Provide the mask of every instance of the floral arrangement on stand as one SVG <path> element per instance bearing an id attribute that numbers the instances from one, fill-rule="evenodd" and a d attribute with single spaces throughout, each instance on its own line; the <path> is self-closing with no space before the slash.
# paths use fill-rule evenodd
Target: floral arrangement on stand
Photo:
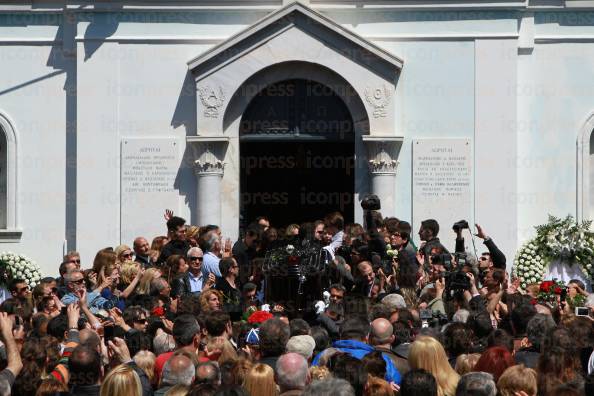
<path id="1" fill-rule="evenodd" d="M 321 247 L 315 244 L 307 243 L 302 244 L 296 243 L 295 245 L 289 244 L 271 249 L 266 255 L 264 261 L 263 270 L 265 274 L 275 273 L 278 275 L 300 275 L 304 276 L 322 270 L 328 264 L 323 261 L 327 258 L 322 252 Z"/>
<path id="2" fill-rule="evenodd" d="M 524 244 L 517 252 L 512 271 L 512 275 L 520 279 L 520 285 L 523 290 L 530 284 L 542 282 L 549 266 L 553 260 L 561 260 L 580 265 L 585 274 L 590 278 L 594 278 L 594 233 L 590 231 L 591 221 L 578 222 L 571 216 L 562 219 L 549 215 L 548 223 L 535 227 L 537 236 Z"/>
<path id="3" fill-rule="evenodd" d="M 6 286 L 11 279 L 23 279 L 27 284 L 31 288 L 35 287 L 40 281 L 42 276 L 41 271 L 36 262 L 26 256 L 9 252 L 0 252 L 0 283 L 5 286 Z"/>
<path id="4" fill-rule="evenodd" d="M 516 277 L 520 279 L 520 286 L 524 291 L 528 285 L 540 282 L 544 278 L 547 265 L 542 257 L 538 252 L 537 247 L 531 240 L 522 246 L 518 251 L 514 263 L 512 273 L 512 277 Z"/>

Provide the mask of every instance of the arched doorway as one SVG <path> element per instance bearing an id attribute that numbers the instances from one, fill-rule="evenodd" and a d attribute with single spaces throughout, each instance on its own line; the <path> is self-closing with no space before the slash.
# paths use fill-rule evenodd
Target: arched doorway
<path id="1" fill-rule="evenodd" d="M 323 218 L 325 214 L 337 210 L 343 213 L 347 222 L 353 222 L 354 206 L 353 201 L 355 182 L 354 174 L 355 152 L 355 137 L 353 119 L 345 103 L 330 87 L 311 80 L 296 78 L 281 81 L 267 86 L 255 95 L 245 110 L 240 123 L 240 210 L 244 225 L 261 215 L 269 216 L 273 225 L 285 226 L 291 223 L 299 223 Z"/>

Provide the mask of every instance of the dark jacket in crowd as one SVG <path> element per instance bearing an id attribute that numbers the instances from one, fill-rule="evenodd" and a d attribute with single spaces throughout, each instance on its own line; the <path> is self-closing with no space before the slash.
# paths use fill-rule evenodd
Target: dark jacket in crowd
<path id="1" fill-rule="evenodd" d="M 189 271 L 179 276 L 173 278 L 171 282 L 171 294 L 170 294 L 172 298 L 182 297 L 191 294 L 191 287 L 189 277 Z"/>
<path id="2" fill-rule="evenodd" d="M 160 264 L 164 263 L 170 256 L 175 255 L 181 255 L 185 257 L 190 247 L 189 243 L 187 241 L 177 240 L 172 240 L 162 247 L 160 255 L 157 261 Z"/>
<path id="3" fill-rule="evenodd" d="M 488 238 L 490 239 L 485 240 L 484 243 L 488 250 L 495 268 L 506 269 L 506 257 L 501 251 L 495 244 L 492 239 Z"/>
<path id="4" fill-rule="evenodd" d="M 69 393 L 69 396 L 99 396 L 100 392 L 100 385 L 95 384 L 97 385 L 73 385 Z"/>
<path id="5" fill-rule="evenodd" d="M 431 251 L 436 248 L 441 250 L 443 254 L 449 254 L 448 249 L 440 242 L 439 238 L 436 237 L 428 241 L 419 249 L 424 256 L 424 262 L 425 266 L 429 266 L 430 264 Z"/>
<path id="6" fill-rule="evenodd" d="M 540 354 L 538 350 L 533 346 L 529 346 L 531 347 L 521 348 L 515 353 L 514 358 L 517 364 L 522 364 L 529 368 L 536 369 L 536 368 Z"/>
<path id="7" fill-rule="evenodd" d="M 238 240 L 233 246 L 232 250 L 232 254 L 238 264 L 239 268 L 239 283 L 244 284 L 248 282 L 248 279 L 251 274 L 251 262 L 256 255 L 255 249 L 248 247 L 243 240 Z"/>

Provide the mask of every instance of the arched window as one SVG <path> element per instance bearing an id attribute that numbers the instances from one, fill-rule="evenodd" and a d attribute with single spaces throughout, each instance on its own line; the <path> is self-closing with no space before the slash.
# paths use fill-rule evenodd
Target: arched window
<path id="1" fill-rule="evenodd" d="M 17 164 L 17 139 L 15 131 L 9 119 L 0 112 L 0 242 L 8 241 L 13 242 L 21 237 L 21 232 L 17 226 L 17 174 L 16 170 Z"/>

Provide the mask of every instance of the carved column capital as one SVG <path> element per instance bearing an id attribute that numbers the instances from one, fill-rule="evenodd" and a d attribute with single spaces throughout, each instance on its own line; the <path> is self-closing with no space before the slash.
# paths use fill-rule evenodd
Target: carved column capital
<path id="1" fill-rule="evenodd" d="M 403 138 L 394 136 L 367 135 L 363 137 L 363 141 L 367 149 L 368 155 L 368 162 L 369 170 L 372 175 L 383 174 L 395 174 L 398 166 L 397 158 L 398 158 Z"/>
<path id="2" fill-rule="evenodd" d="M 214 136 L 210 137 L 204 136 L 191 136 L 187 138 L 187 143 L 193 152 L 193 163 L 194 171 L 196 176 L 213 175 L 223 176 L 225 164 L 224 159 L 228 143 L 228 137 Z"/>
<path id="3" fill-rule="evenodd" d="M 207 174 L 214 174 L 218 175 L 223 176 L 225 163 L 219 160 L 194 160 L 194 172 L 196 176 L 201 176 Z"/>
<path id="4" fill-rule="evenodd" d="M 370 172 L 373 174 L 395 174 L 399 163 L 398 161 L 394 160 L 379 158 L 381 159 L 370 159 L 368 163 Z"/>

